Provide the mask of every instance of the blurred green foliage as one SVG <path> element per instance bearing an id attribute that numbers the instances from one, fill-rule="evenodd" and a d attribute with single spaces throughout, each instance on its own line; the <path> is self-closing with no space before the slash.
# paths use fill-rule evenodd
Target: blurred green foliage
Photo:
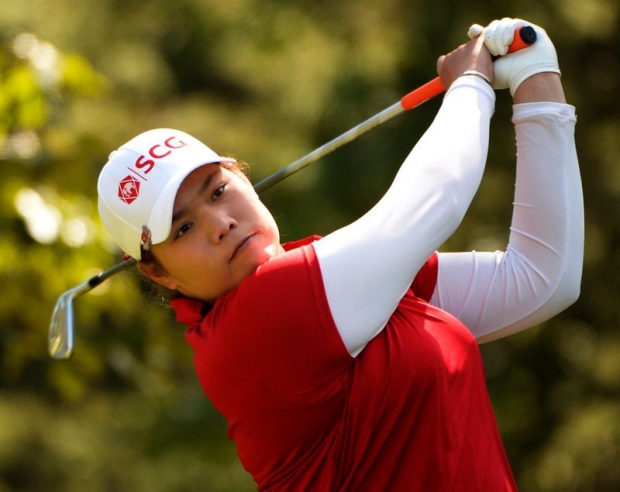
<path id="1" fill-rule="evenodd" d="M 618 315 L 620 296 L 620 99 L 616 96 L 620 78 L 620 5 L 614 0 L 521 0 L 517 2 L 389 0 L 294 1 L 268 0 L 28 0 L 0 0 L 0 283 L 0 491 L 254 491 L 253 483 L 238 463 L 223 421 L 203 396 L 193 373 L 191 352 L 171 314 L 132 273 L 113 278 L 76 302 L 76 355 L 68 362 L 52 361 L 47 354 L 47 327 L 58 295 L 116 262 L 121 257 L 97 220 L 95 190 L 98 173 L 110 151 L 139 132 L 154 127 L 176 127 L 192 133 L 219 151 L 249 162 L 256 182 L 398 100 L 401 96 L 435 76 L 435 59 L 464 41 L 468 25 L 504 16 L 523 17 L 546 28 L 557 47 L 569 101 L 578 107 L 577 136 L 586 201 L 586 258 L 581 300 L 565 312 L 541 326 L 508 339 L 483 346 L 489 388 L 513 468 L 523 491 L 604 492 L 620 489 L 620 335 Z M 380 127 L 263 194 L 263 198 L 278 219 L 284 241 L 313 233 L 324 234 L 356 218 L 380 198 L 406 154 L 432 120 L 440 98 Z M 510 121 L 510 97 L 503 93 L 498 96 L 487 175 L 463 225 L 445 247 L 451 250 L 503 248 L 507 239 L 514 171 L 514 138 Z"/>

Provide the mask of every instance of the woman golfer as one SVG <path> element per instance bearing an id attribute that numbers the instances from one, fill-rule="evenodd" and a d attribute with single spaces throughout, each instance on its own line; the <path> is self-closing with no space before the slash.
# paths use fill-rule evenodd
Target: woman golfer
<path id="1" fill-rule="evenodd" d="M 277 225 L 233 160 L 220 156 L 187 134 L 166 128 L 142 133 L 113 153 L 101 174 L 98 186 L 101 219 L 121 248 L 139 261 L 138 268 L 147 277 L 176 293 L 171 302 L 180 321 L 188 325 L 186 336 L 195 353 L 195 367 L 205 393 L 227 420 L 229 436 L 236 444 L 241 462 L 263 491 L 423 491 L 503 492 L 516 490 L 487 393 L 478 344 L 518 332 L 548 319 L 574 302 L 579 294 L 583 248 L 583 216 L 581 186 L 574 140 L 575 111 L 565 103 L 555 50 L 544 30 L 534 26 L 539 39 L 531 48 L 502 57 L 493 65 L 490 53 L 503 55 L 521 21 L 504 18 L 474 32 L 480 36 L 438 60 L 438 71 L 447 92 L 434 122 L 409 154 L 384 197 L 364 216 L 327 236 L 281 245 Z M 494 88 L 509 88 L 513 96 L 517 149 L 517 177 L 509 244 L 505 252 L 436 253 L 459 225 L 478 187 L 484 168 L 495 98 Z"/>

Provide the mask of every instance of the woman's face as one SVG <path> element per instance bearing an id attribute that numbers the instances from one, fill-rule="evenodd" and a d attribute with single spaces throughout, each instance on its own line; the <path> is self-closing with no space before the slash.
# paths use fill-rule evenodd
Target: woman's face
<path id="1" fill-rule="evenodd" d="M 283 251 L 279 241 L 279 231 L 271 214 L 263 204 L 245 176 L 216 164 L 203 166 L 193 171 L 184 181 L 178 191 L 175 201 L 171 233 L 167 240 L 150 248 L 159 265 L 139 263 L 140 271 L 152 280 L 170 289 L 178 291 L 186 296 L 207 301 L 212 301 L 234 288 L 260 265 Z"/>

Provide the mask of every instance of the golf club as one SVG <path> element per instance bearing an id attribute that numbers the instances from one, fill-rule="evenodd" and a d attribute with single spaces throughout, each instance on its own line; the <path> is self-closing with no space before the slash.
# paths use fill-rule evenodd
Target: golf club
<path id="1" fill-rule="evenodd" d="M 389 120 L 400 113 L 414 108 L 445 91 L 440 79 L 437 77 L 404 96 L 401 100 L 308 154 L 271 175 L 254 185 L 256 191 L 261 192 L 304 168 L 308 165 L 358 137 L 373 128 Z M 53 312 L 49 329 L 48 349 L 51 356 L 56 359 L 69 359 L 73 353 L 73 300 L 91 290 L 113 275 L 135 264 L 137 260 L 126 255 L 121 262 L 62 294 L 58 299 Z M 536 40 L 536 31 L 530 26 L 524 26 L 515 30 L 515 37 L 507 53 L 512 53 L 533 44 Z"/>

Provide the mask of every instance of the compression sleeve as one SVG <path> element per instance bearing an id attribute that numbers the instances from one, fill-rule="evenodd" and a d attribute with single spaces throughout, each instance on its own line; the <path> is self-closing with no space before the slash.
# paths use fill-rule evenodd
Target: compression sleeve
<path id="1" fill-rule="evenodd" d="M 489 127 L 494 108 L 495 95 L 490 86 L 476 77 L 466 76 L 456 80 L 447 92 L 436 118 L 405 160 L 388 191 L 372 209 L 358 220 L 314 243 L 322 274 L 329 306 L 336 325 L 349 352 L 355 356 L 384 327 L 418 271 L 429 257 L 458 227 L 480 183 L 488 150 Z"/>
<path id="2" fill-rule="evenodd" d="M 464 322 L 481 343 L 509 335 L 542 322 L 566 308 L 576 300 L 579 294 L 583 259 L 584 237 L 583 200 L 577 155 L 574 142 L 575 110 L 572 106 L 555 103 L 529 103 L 514 106 L 513 120 L 515 124 L 517 143 L 517 169 L 513 216 L 507 252 L 481 253 L 443 253 L 439 255 L 439 269 L 437 286 L 430 302 L 453 314 Z"/>

